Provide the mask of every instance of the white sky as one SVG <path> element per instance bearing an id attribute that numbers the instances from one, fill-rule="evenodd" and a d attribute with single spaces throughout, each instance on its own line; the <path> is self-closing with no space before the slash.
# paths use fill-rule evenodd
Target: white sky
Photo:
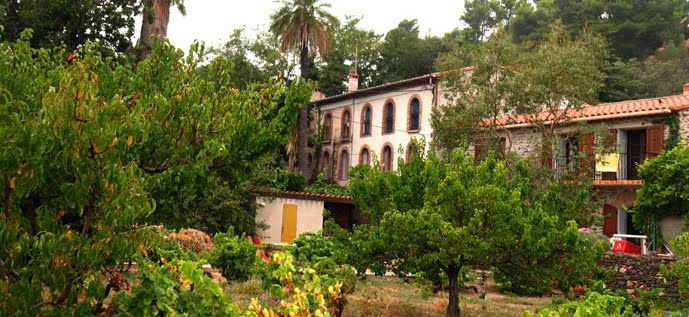
<path id="1" fill-rule="evenodd" d="M 280 5 L 272 0 L 185 0 L 187 15 L 183 17 L 175 7 L 171 8 L 171 16 L 168 31 L 168 37 L 173 45 L 186 51 L 194 39 L 202 40 L 211 45 L 218 46 L 225 42 L 233 30 L 243 26 L 250 33 L 258 27 L 267 31 L 269 23 L 269 17 Z M 359 26 L 365 29 L 372 29 L 379 34 L 384 34 L 391 29 L 396 27 L 402 19 L 417 19 L 421 35 L 441 35 L 461 25 L 459 20 L 463 10 L 463 0 L 324 0 L 332 5 L 330 11 L 343 22 L 345 15 L 364 16 Z M 136 34 L 140 30 L 137 23 Z"/>

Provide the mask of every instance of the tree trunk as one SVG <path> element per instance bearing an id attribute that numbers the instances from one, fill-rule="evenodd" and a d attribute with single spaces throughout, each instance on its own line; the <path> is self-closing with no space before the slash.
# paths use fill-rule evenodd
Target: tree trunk
<path id="1" fill-rule="evenodd" d="M 308 165 L 308 124 L 309 106 L 308 103 L 300 107 L 298 118 L 298 139 L 297 158 L 299 169 L 307 182 L 311 180 L 311 171 Z M 302 47 L 300 59 L 301 73 L 301 77 L 305 80 L 307 79 L 309 72 L 308 47 L 306 45 Z"/>
<path id="2" fill-rule="evenodd" d="M 150 7 L 146 6 L 143 11 L 143 18 L 139 42 L 139 48 L 138 52 L 141 59 L 149 57 L 152 53 L 151 49 L 152 41 L 151 36 L 156 35 L 161 39 L 167 37 L 167 32 L 170 14 L 171 0 L 151 0 L 152 3 Z"/>
<path id="3" fill-rule="evenodd" d="M 446 316 L 449 317 L 460 317 L 459 294 L 458 278 L 459 272 L 459 268 L 452 266 L 450 266 L 445 272 L 448 277 L 449 281 L 449 301 Z"/>

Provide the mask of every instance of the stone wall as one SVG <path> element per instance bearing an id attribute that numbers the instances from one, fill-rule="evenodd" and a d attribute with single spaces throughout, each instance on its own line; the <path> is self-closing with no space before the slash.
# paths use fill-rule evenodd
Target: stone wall
<path id="1" fill-rule="evenodd" d="M 687 110 L 683 110 L 678 113 L 680 129 L 680 140 L 684 142 L 685 144 L 689 144 L 689 109 Z"/>
<path id="2" fill-rule="evenodd" d="M 613 290 L 622 289 L 633 295 L 639 289 L 651 290 L 657 288 L 663 289 L 659 296 L 665 296 L 679 300 L 679 294 L 676 282 L 669 281 L 665 284 L 662 276 L 659 271 L 660 264 L 670 264 L 675 260 L 652 255 L 639 255 L 611 252 L 607 252 L 601 260 L 599 264 L 605 268 L 612 269 L 615 273 L 605 281 L 606 287 Z"/>

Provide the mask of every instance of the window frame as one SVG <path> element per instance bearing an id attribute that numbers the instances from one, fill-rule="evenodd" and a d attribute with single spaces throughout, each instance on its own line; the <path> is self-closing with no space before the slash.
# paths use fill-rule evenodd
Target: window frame
<path id="1" fill-rule="evenodd" d="M 407 128 L 408 132 L 417 132 L 421 130 L 422 105 L 420 97 L 417 95 L 413 95 L 410 99 L 408 107 L 408 123 Z M 414 118 L 414 113 L 413 109 L 414 105 L 414 101 L 416 101 L 418 105 L 418 108 L 416 120 L 416 128 L 413 128 Z"/>
<path id="2" fill-rule="evenodd" d="M 393 99 L 389 99 L 384 102 L 383 111 L 383 118 L 381 130 L 383 135 L 388 134 L 393 134 L 395 131 L 395 110 L 396 106 Z M 388 124 L 390 125 L 390 129 L 388 129 Z M 389 119 L 388 114 L 390 112 L 390 117 Z M 391 108 L 391 111 L 387 110 Z"/>

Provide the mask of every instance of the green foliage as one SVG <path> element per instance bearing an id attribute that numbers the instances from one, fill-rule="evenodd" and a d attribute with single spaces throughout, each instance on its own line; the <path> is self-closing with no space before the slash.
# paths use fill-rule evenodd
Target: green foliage
<path id="1" fill-rule="evenodd" d="M 259 247 L 248 240 L 245 234 L 238 236 L 234 234 L 234 230 L 231 226 L 226 233 L 217 233 L 214 237 L 214 247 L 208 255 L 208 261 L 212 266 L 220 269 L 223 276 L 231 280 L 244 281 L 249 279 L 256 269 L 259 258 L 256 253 Z"/>
<path id="2" fill-rule="evenodd" d="M 365 88 L 370 87 L 377 76 L 376 68 L 380 61 L 380 55 L 381 35 L 377 34 L 372 30 L 361 29 L 358 25 L 362 18 L 348 16 L 340 27 L 334 30 L 331 40 L 331 46 L 329 52 L 314 65 L 314 77 L 319 81 L 319 86 L 327 96 L 331 96 L 347 92 L 347 87 L 345 83 L 347 74 L 354 71 L 353 66 L 356 62 L 356 71 L 359 76 L 359 88 Z"/>
<path id="3" fill-rule="evenodd" d="M 350 193 L 348 187 L 342 186 L 334 183 L 328 182 L 324 180 L 323 173 L 321 173 L 312 184 L 308 185 L 305 189 L 305 191 L 315 193 L 342 195 L 348 196 Z"/>
<path id="4" fill-rule="evenodd" d="M 0 256 L 3 273 L 0 277 L 0 307 L 17 315 L 92 315 L 102 312 L 103 302 L 110 294 L 107 278 L 100 271 L 131 260 L 137 249 L 145 251 L 146 235 L 134 226 L 151 215 L 163 220 L 174 220 L 181 192 L 187 186 L 205 186 L 213 171 L 221 178 L 236 185 L 248 181 L 253 170 L 260 169 L 260 162 L 278 153 L 296 121 L 296 110 L 309 99 L 313 86 L 295 81 L 289 88 L 279 82 L 270 82 L 241 91 L 229 88 L 228 62 L 219 57 L 208 64 L 209 80 L 204 80 L 194 71 L 204 59 L 204 47 L 195 44 L 188 56 L 164 43 L 154 48 L 153 58 L 139 63 L 135 70 L 102 57 L 95 46 L 85 45 L 68 61 L 64 50 L 31 49 L 27 32 L 23 38 L 17 43 L 0 43 L 0 149 L 0 190 L 1 194 Z"/>
<path id="5" fill-rule="evenodd" d="M 605 59 L 604 42 L 601 37 L 585 32 L 574 38 L 567 36 L 562 26 L 555 23 L 550 30 L 547 41 L 538 44 L 529 51 L 511 42 L 504 31 L 493 34 L 482 50 L 471 58 L 475 64 L 471 72 L 456 72 L 444 75 L 447 85 L 446 97 L 451 101 L 448 105 L 434 109 L 431 120 L 435 135 L 434 140 L 442 147 L 449 150 L 463 147 L 477 139 L 482 140 L 484 144 L 498 143 L 504 123 L 495 121 L 506 113 L 515 113 L 531 115 L 545 111 L 550 113 L 547 119 L 534 120 L 533 125 L 547 140 L 552 140 L 556 135 L 555 131 L 559 126 L 568 122 L 569 111 L 564 109 L 580 109 L 586 106 L 585 102 L 594 103 L 604 78 L 601 69 Z M 443 68 L 450 69 L 466 66 L 453 64 L 457 59 L 449 58 Z M 545 120 L 554 124 L 544 124 Z M 503 157 L 506 153 L 497 152 Z"/>
<path id="6" fill-rule="evenodd" d="M 453 43 L 445 38 L 428 37 L 423 39 L 419 37 L 418 21 L 416 19 L 399 21 L 398 27 L 387 32 L 381 45 L 380 52 L 380 61 L 377 66 L 378 74 L 374 80 L 374 84 L 378 85 L 410 78 L 430 73 L 434 71 L 434 63 L 437 57 L 444 53 L 450 52 L 453 47 Z"/>
<path id="7" fill-rule="evenodd" d="M 304 233 L 300 235 L 288 245 L 287 250 L 294 256 L 297 261 L 304 263 L 310 263 L 315 261 L 320 258 L 332 258 L 335 254 L 335 245 L 330 237 L 326 237 L 320 232 L 318 233 Z"/>
<path id="8" fill-rule="evenodd" d="M 513 162 L 502 161 L 490 156 L 478 164 L 458 153 L 450 162 L 437 158 L 431 150 L 425 158 L 420 151 L 414 150 L 408 162 L 400 161 L 396 172 L 382 172 L 376 168 L 363 168 L 352 174 L 350 189 L 357 204 L 371 224 L 365 241 L 357 241 L 377 251 L 376 262 L 384 262 L 387 268 L 401 276 L 410 273 L 423 272 L 426 276 L 437 277 L 444 273 L 450 280 L 450 305 L 457 302 L 456 289 L 461 270 L 468 265 L 492 269 L 497 279 L 506 290 L 522 293 L 546 293 L 553 286 L 567 289 L 593 267 L 604 249 L 599 243 L 593 249 L 580 235 L 572 219 L 590 199 L 590 194 L 582 190 L 578 199 L 570 200 L 566 193 L 572 189 L 548 183 L 543 183 L 531 178 L 533 172 L 528 163 L 522 160 Z M 362 247 L 361 252 L 365 254 L 367 249 Z"/>
<path id="9" fill-rule="evenodd" d="M 684 43 L 675 43 L 671 42 L 666 44 L 652 55 L 644 59 L 631 59 L 627 61 L 616 61 L 604 70 L 607 76 L 605 86 L 600 95 L 600 100 L 610 102 L 681 94 L 683 85 L 689 82 L 689 49 L 685 47 Z"/>
<path id="10" fill-rule="evenodd" d="M 232 304 L 219 285 L 206 276 L 196 263 L 180 260 L 158 265 L 147 261 L 139 263 L 138 273 L 126 273 L 125 277 L 136 284 L 129 293 L 120 293 L 116 295 L 113 304 L 117 316 L 165 316 L 183 314 L 191 316 L 240 316 L 240 310 L 236 305 Z"/>
<path id="11" fill-rule="evenodd" d="M 611 248 L 611 244 L 610 240 L 606 235 L 594 233 L 584 232 L 579 233 L 586 239 L 587 239 L 592 246 L 596 244 L 598 240 L 603 242 L 605 250 L 610 250 Z"/>
<path id="12" fill-rule="evenodd" d="M 131 40 L 135 24 L 134 17 L 140 13 L 141 9 L 138 0 L 75 1 L 64 2 L 47 0 L 6 0 L 0 2 L 0 24 L 5 26 L 4 31 L 0 33 L 3 40 L 15 41 L 20 38 L 20 33 L 27 28 L 34 29 L 34 36 L 31 40 L 32 46 L 36 48 L 42 47 L 47 48 L 59 46 L 63 44 L 70 50 L 74 50 L 88 42 L 97 42 L 101 44 L 101 49 L 111 55 L 115 52 L 122 53 L 127 51 L 132 45 Z"/>
<path id="13" fill-rule="evenodd" d="M 321 275 L 314 269 L 307 265 L 303 268 L 301 276 L 297 278 L 297 268 L 292 254 L 281 252 L 276 252 L 272 254 L 270 265 L 265 269 L 263 281 L 265 286 L 269 286 L 271 293 L 280 298 L 290 298 L 275 310 L 278 314 L 286 316 L 291 314 L 301 316 L 331 316 L 330 312 L 334 311 L 338 317 L 344 308 L 343 296 L 341 292 L 342 283 L 332 276 Z M 250 311 L 261 312 L 261 307 L 252 299 L 252 304 L 249 308 Z M 260 316 L 269 316 L 265 314 Z"/>
<path id="14" fill-rule="evenodd" d="M 684 193 L 689 192 L 689 182 L 686 181 L 689 177 L 689 146 L 682 144 L 673 149 L 664 151 L 657 157 L 646 161 L 638 167 L 639 176 L 643 181 L 643 185 L 637 192 L 638 197 L 632 210 L 634 225 L 646 233 L 650 233 L 654 217 L 658 220 L 670 215 L 678 215 L 685 218 L 689 217 L 689 200 Z"/>
<path id="15" fill-rule="evenodd" d="M 644 58 L 666 43 L 684 41 L 687 34 L 687 21 L 689 2 L 684 0 L 640 1 L 608 0 L 596 0 L 592 1 L 538 1 L 532 4 L 528 2 L 515 12 L 515 16 L 510 22 L 509 28 L 515 41 L 519 42 L 544 40 L 547 36 L 547 25 L 559 20 L 566 27 L 568 34 L 573 35 L 579 33 L 584 29 L 588 29 L 597 34 L 605 36 L 614 54 L 624 61 L 633 58 Z"/>
<path id="16" fill-rule="evenodd" d="M 536 317 L 556 317 L 579 316 L 586 316 L 613 317 L 632 316 L 632 312 L 629 306 L 626 305 L 626 301 L 624 297 L 595 293 L 597 292 L 588 292 L 583 300 L 564 303 L 551 308 L 544 308 L 533 314 L 525 311 L 523 315 L 525 317 L 533 316 Z"/>
<path id="17" fill-rule="evenodd" d="M 684 297 L 684 304 L 689 305 L 689 280 L 689 258 L 686 257 L 689 256 L 689 233 L 685 233 L 678 236 L 670 242 L 670 244 L 675 254 L 683 257 L 673 262 L 670 268 L 662 265 L 660 269 L 661 273 L 666 280 L 674 280 L 678 281 L 678 288 L 680 292 Z"/>

